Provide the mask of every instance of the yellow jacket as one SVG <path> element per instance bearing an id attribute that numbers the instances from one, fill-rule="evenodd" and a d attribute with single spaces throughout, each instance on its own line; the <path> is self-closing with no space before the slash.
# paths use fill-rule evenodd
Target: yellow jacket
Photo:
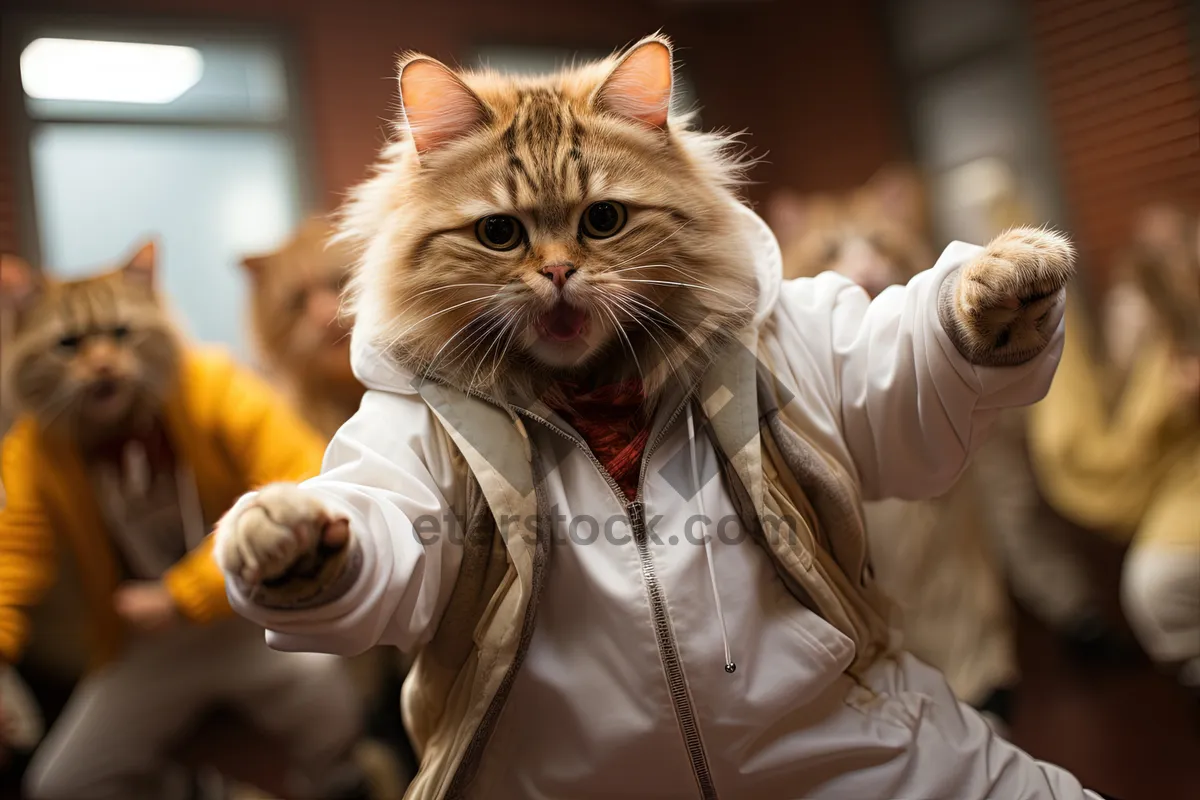
<path id="1" fill-rule="evenodd" d="M 113 657 L 120 649 L 124 631 L 111 599 L 119 577 L 115 552 L 81 458 L 72 446 L 46 436 L 31 417 L 19 418 L 3 441 L 0 463 L 0 480 L 6 488 L 7 503 L 0 511 L 0 663 L 17 660 L 30 632 L 25 610 L 35 605 L 55 580 L 56 546 L 61 541 L 73 550 L 88 607 L 93 667 Z M 194 474 L 206 524 L 213 524 L 241 494 L 267 482 L 303 479 L 319 472 L 324 443 L 264 382 L 234 364 L 228 356 L 214 352 L 190 352 L 185 355 L 178 384 L 165 409 L 165 423 L 174 449 Z M 200 624 L 230 614 L 221 574 L 211 554 L 211 536 L 165 573 L 164 583 L 185 618 Z"/>
<path id="2" fill-rule="evenodd" d="M 1081 308 L 1070 309 L 1063 357 L 1047 398 L 1031 408 L 1029 434 L 1032 462 L 1044 495 L 1057 511 L 1073 521 L 1127 542 L 1137 532 L 1140 540 L 1165 545 L 1200 544 L 1200 428 L 1200 413 L 1177 400 L 1170 377 L 1171 353 L 1167 340 L 1147 342 L 1112 406 L 1105 399 L 1112 396 L 1113 379 L 1091 353 Z"/>

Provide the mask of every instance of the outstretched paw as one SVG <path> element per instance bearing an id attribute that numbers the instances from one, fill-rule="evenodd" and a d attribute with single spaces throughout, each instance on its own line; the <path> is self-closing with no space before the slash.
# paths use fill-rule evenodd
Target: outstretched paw
<path id="1" fill-rule="evenodd" d="M 1062 301 L 1064 288 L 1074 273 L 1075 251 L 1066 237 L 1056 232 L 1039 228 L 1015 228 L 995 238 L 982 253 L 962 268 L 954 288 L 952 320 L 956 346 L 972 363 L 997 366 L 1021 363 L 1033 357 L 1047 345 L 1053 332 L 1051 314 Z"/>

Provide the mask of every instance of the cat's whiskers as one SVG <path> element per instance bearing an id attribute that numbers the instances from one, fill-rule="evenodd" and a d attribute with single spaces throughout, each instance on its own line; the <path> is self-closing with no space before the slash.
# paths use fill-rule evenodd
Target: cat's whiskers
<path id="1" fill-rule="evenodd" d="M 509 326 L 509 331 L 504 343 L 502 351 L 498 350 L 493 362 L 492 368 L 487 379 L 489 383 L 495 382 L 496 375 L 502 365 L 517 334 L 525 324 L 525 312 L 518 312 L 515 319 Z"/>
<path id="2" fill-rule="evenodd" d="M 402 313 L 409 308 L 416 299 L 423 296 L 437 292 L 446 291 L 453 289 L 468 288 L 503 288 L 506 284 L 490 283 L 457 283 L 442 285 L 423 290 L 409 297 L 410 302 L 400 309 L 398 313 Z"/>
<path id="3" fill-rule="evenodd" d="M 471 377 L 470 384 L 475 385 L 479 371 L 492 349 L 500 343 L 505 325 L 516 317 L 516 309 L 509 309 L 504 315 L 493 320 L 485 332 L 484 340 L 490 337 L 491 341 L 480 357 Z"/>
<path id="4" fill-rule="evenodd" d="M 670 334 L 667 330 L 663 328 L 661 324 L 641 311 L 636 307 L 627 302 L 627 299 L 614 294 L 609 296 L 609 300 L 616 304 L 618 308 L 625 312 L 634 323 L 638 325 L 662 354 L 664 363 L 675 375 L 681 385 L 686 385 L 687 381 L 680 374 L 668 352 L 644 323 L 642 318 L 658 327 L 661 333 Z M 676 323 L 675 327 L 680 328 Z"/>
<path id="5" fill-rule="evenodd" d="M 666 242 L 678 233 L 690 223 L 685 221 L 681 223 L 669 233 L 661 239 L 639 252 L 623 260 L 611 265 L 610 269 L 615 269 L 635 261 Z"/>
<path id="6" fill-rule="evenodd" d="M 408 326 L 390 338 L 387 349 L 393 348 L 401 342 L 408 333 L 417 327 L 426 323 L 433 319 L 465 306 L 494 299 L 500 293 L 498 291 L 488 295 L 463 301 L 427 315 L 421 319 Z"/>
<path id="7" fill-rule="evenodd" d="M 618 278 L 614 280 L 626 283 L 630 283 L 654 285 L 689 288 L 718 293 L 722 293 L 713 286 L 684 282 L 649 279 L 640 279 Z"/>
<path id="8" fill-rule="evenodd" d="M 482 315 L 471 319 L 463 323 L 447 340 L 438 350 L 430 360 L 424 370 L 426 375 L 433 375 L 438 361 L 448 346 L 462 334 L 472 329 L 489 312 L 486 308 Z M 453 357 L 462 347 L 467 346 L 479 336 L 480 331 L 476 328 L 471 334 L 457 344 L 446 356 L 453 361 Z"/>
<path id="9" fill-rule="evenodd" d="M 603 296 L 598 299 L 598 305 L 611 319 L 616 333 L 624 348 L 627 349 L 631 357 L 634 361 L 639 378 L 644 386 L 645 382 L 645 376 L 633 345 L 615 313 L 608 302 Z"/>

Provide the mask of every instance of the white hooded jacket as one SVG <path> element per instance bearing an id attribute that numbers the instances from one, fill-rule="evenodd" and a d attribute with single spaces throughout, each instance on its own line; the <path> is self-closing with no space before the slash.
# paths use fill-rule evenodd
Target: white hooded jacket
<path id="1" fill-rule="evenodd" d="M 532 640 L 468 792 L 486 798 L 732 797 L 737 798 L 1021 798 L 1040 800 L 1089 797 L 1069 773 L 1037 761 L 998 737 L 974 711 L 956 702 L 940 674 L 904 654 L 878 659 L 861 682 L 846 674 L 855 654 L 855 642 L 789 594 L 764 551 L 743 533 L 709 439 L 698 436 L 689 405 L 663 404 L 655 421 L 639 493 L 649 535 L 643 547 L 631 538 L 627 504 L 580 441 L 534 422 L 525 426 L 533 446 L 554 456 L 544 480 L 559 519 Z M 783 283 L 776 242 L 764 223 L 745 209 L 744 230 L 761 286 L 755 325 L 777 378 L 792 395 L 790 413 L 806 417 L 808 431 L 858 485 L 863 499 L 933 497 L 950 488 L 1000 408 L 1035 402 L 1047 392 L 1061 348 L 1061 324 L 1050 346 L 1026 364 L 1003 368 L 974 367 L 960 354 L 938 320 L 938 294 L 944 280 L 979 249 L 955 242 L 932 269 L 870 301 L 856 284 L 832 273 Z M 369 388 L 359 412 L 338 432 L 328 449 L 323 474 L 304 485 L 348 518 L 363 564 L 352 585 L 333 602 L 300 611 L 260 607 L 229 581 L 233 607 L 268 629 L 268 641 L 275 649 L 356 654 L 379 642 L 415 652 L 431 639 L 454 586 L 462 556 L 454 515 L 463 491 L 453 451 L 412 377 L 373 350 L 359 331 L 352 349 L 356 373 Z"/>

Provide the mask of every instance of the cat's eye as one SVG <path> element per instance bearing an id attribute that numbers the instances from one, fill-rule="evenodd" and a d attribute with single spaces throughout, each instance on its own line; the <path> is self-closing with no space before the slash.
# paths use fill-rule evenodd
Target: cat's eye
<path id="1" fill-rule="evenodd" d="M 481 219 L 476 223 L 475 232 L 478 239 L 484 246 L 497 251 L 505 251 L 514 249 L 522 241 L 523 229 L 521 223 L 516 218 L 506 215 L 493 215 Z"/>
<path id="2" fill-rule="evenodd" d="M 116 326 L 109 332 L 113 339 L 120 341 L 126 338 L 130 332 L 128 326 Z"/>
<path id="3" fill-rule="evenodd" d="M 62 349 L 70 351 L 76 350 L 82 342 L 82 337 L 78 335 L 64 335 L 58 342 L 58 346 Z"/>
<path id="4" fill-rule="evenodd" d="M 581 221 L 582 232 L 591 238 L 600 239 L 608 238 L 614 235 L 624 227 L 627 219 L 627 212 L 625 207 L 620 203 L 613 201 L 602 201 L 591 204 L 585 211 Z"/>

